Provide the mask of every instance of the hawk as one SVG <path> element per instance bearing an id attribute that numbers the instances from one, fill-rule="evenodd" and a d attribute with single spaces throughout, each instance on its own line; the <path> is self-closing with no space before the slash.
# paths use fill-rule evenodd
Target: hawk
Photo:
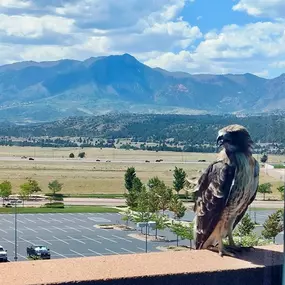
<path id="1" fill-rule="evenodd" d="M 214 249 L 218 251 L 220 256 L 227 255 L 234 256 L 236 251 L 240 251 L 242 249 L 235 245 L 232 232 L 236 226 L 245 214 L 249 206 L 255 199 L 259 182 L 259 164 L 252 154 L 253 142 L 248 131 L 245 127 L 238 125 L 231 125 L 222 129 L 218 132 L 217 145 L 222 148 L 217 160 L 208 166 L 198 181 L 198 185 L 194 190 L 195 203 L 194 208 L 195 215 L 194 222 L 194 236 L 196 249 Z M 224 246 L 222 240 L 228 236 L 229 247 Z"/>

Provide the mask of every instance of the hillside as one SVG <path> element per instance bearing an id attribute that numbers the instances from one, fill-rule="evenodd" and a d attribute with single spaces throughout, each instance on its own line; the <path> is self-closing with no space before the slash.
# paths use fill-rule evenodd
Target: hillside
<path id="1" fill-rule="evenodd" d="M 285 84 L 285 74 L 271 80 L 261 78 L 251 74 L 237 75 L 192 75 L 181 72 L 170 72 L 157 68 L 151 68 L 141 63 L 129 54 L 94 58 L 90 58 L 84 61 L 68 60 L 69 59 L 51 62 L 21 62 L 8 65 L 0 66 L 0 118 L 12 121 L 24 122 L 51 121 L 71 116 L 100 115 L 112 112 L 192 114 L 203 114 L 208 113 L 215 114 L 239 112 L 250 113 L 265 111 L 281 110 L 285 108 L 284 90 Z"/>
<path id="2" fill-rule="evenodd" d="M 215 144 L 217 131 L 226 125 L 236 123 L 246 126 L 250 132 L 254 141 L 262 143 L 272 143 L 285 144 L 285 122 L 284 115 L 268 115 L 245 117 L 238 117 L 230 115 L 224 116 L 200 115 L 195 116 L 177 115 L 149 115 L 127 114 L 114 114 L 94 117 L 73 117 L 53 122 L 41 124 L 33 124 L 22 126 L 7 123 L 0 125 L 0 136 L 9 136 L 29 138 L 30 137 L 41 137 L 45 136 L 52 137 L 62 137 L 66 136 L 73 137 L 103 138 L 108 139 L 127 138 L 131 138 L 136 141 L 144 142 L 148 141 L 163 142 L 168 139 L 172 139 L 177 143 L 179 142 L 184 144 L 191 145 Z"/>

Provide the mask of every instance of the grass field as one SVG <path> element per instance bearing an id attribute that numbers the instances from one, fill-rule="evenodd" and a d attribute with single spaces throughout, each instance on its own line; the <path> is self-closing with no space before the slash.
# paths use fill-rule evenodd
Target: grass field
<path id="1" fill-rule="evenodd" d="M 128 167 L 133 166 L 136 168 L 137 174 L 143 182 L 147 182 L 149 178 L 156 176 L 165 181 L 167 185 L 172 186 L 173 172 L 175 166 L 182 167 L 190 178 L 201 176 L 199 172 L 207 167 L 207 164 L 203 164 L 196 162 L 200 159 L 204 159 L 209 163 L 215 159 L 216 154 L 194 153 L 162 152 L 157 152 L 109 149 L 87 148 L 83 150 L 78 148 L 63 148 L 59 149 L 47 148 L 21 147 L 0 147 L 0 181 L 7 180 L 11 180 L 14 194 L 19 191 L 19 186 L 29 177 L 31 177 L 39 182 L 44 192 L 48 192 L 48 182 L 56 179 L 64 184 L 62 194 L 120 194 L 124 193 L 124 173 Z M 261 172 L 261 183 L 268 182 L 272 182 L 274 193 L 272 196 L 280 197 L 275 188 L 282 184 L 278 179 L 268 176 Z M 76 156 L 81 151 L 85 151 L 87 155 L 85 159 L 72 161 L 68 157 L 69 153 L 73 152 Z M 285 161 L 285 157 L 279 156 L 269 156 L 269 159 L 276 162 L 281 161 Z M 144 163 L 145 159 L 153 162 L 157 159 L 164 159 L 163 163 Z M 20 159 L 21 156 L 34 157 L 35 161 L 29 161 L 25 159 Z M 182 163 L 186 161 L 193 161 L 196 163 L 188 164 Z M 89 162 L 100 158 L 101 162 Z M 11 160 L 2 160 L 7 157 Z M 45 158 L 45 160 L 40 160 L 40 158 Z M 112 161 L 107 163 L 106 160 Z"/>
<path id="2" fill-rule="evenodd" d="M 64 208 L 51 208 L 31 207 L 18 207 L 17 209 L 17 213 L 21 214 L 22 213 L 27 213 L 25 214 L 32 213 L 83 213 L 117 213 L 121 210 L 114 208 L 98 206 L 67 206 Z M 14 208 L 6 208 L 0 207 L 0 213 L 2 213 L 9 214 L 14 213 Z"/>

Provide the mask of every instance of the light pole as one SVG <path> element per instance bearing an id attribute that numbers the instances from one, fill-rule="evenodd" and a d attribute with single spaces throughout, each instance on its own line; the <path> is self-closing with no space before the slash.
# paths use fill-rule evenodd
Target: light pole
<path id="1" fill-rule="evenodd" d="M 14 261 L 17 261 L 18 258 L 17 253 L 17 199 L 15 202 L 14 211 L 15 209 L 14 214 L 14 240 L 15 238 L 14 243 L 14 247 L 15 245 L 14 251 L 15 255 L 14 256 Z"/>
<path id="2" fill-rule="evenodd" d="M 147 254 L 148 250 L 148 237 L 147 239 L 148 232 L 148 228 L 151 227 L 152 229 L 156 226 L 156 222 L 152 221 L 148 221 L 150 222 L 141 222 L 137 223 L 137 227 L 141 228 L 141 229 L 145 227 L 146 228 L 145 239 L 146 242 L 145 247 L 145 251 Z"/>

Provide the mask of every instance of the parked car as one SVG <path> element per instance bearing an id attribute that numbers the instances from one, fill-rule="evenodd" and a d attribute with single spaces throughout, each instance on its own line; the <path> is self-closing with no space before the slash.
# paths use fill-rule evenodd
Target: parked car
<path id="1" fill-rule="evenodd" d="M 149 160 L 145 160 L 146 163 L 150 163 L 150 161 Z"/>
<path id="2" fill-rule="evenodd" d="M 198 162 L 206 162 L 206 160 L 202 159 L 203 160 L 198 160 Z"/>
<path id="3" fill-rule="evenodd" d="M 50 250 L 45 246 L 35 245 L 31 245 L 33 246 L 27 247 L 27 255 L 29 258 L 36 259 L 50 259 L 51 255 L 50 254 Z"/>
<path id="4" fill-rule="evenodd" d="M 7 262 L 8 261 L 7 254 L 7 250 L 3 250 L 5 249 L 1 246 L 0 247 L 0 261 L 3 262 Z"/>
<path id="5" fill-rule="evenodd" d="M 29 160 L 32 161 L 35 159 L 30 157 Z"/>

